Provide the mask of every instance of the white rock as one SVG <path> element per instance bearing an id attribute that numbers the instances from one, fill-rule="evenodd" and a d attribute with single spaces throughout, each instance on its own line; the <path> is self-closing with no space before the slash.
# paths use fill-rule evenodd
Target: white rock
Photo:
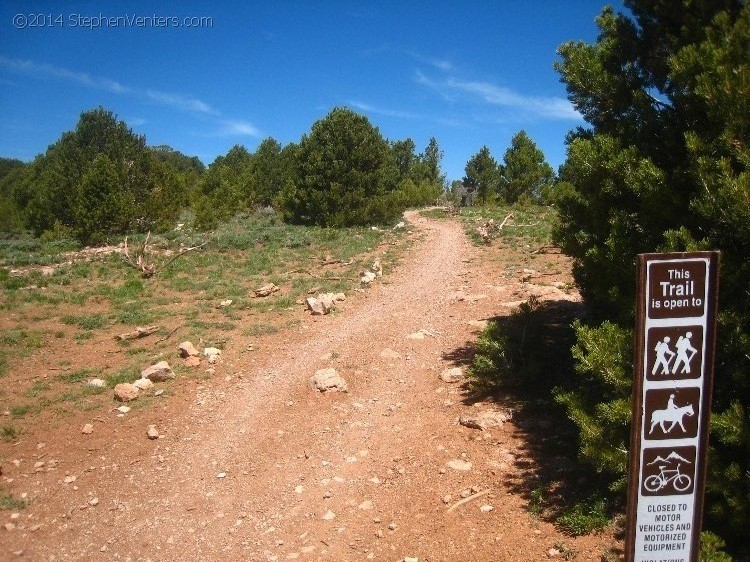
<path id="1" fill-rule="evenodd" d="M 380 352 L 380 356 L 381 358 L 390 359 L 397 359 L 401 358 L 401 354 L 389 348 L 385 348 Z"/>
<path id="2" fill-rule="evenodd" d="M 204 356 L 210 359 L 211 356 L 219 356 L 222 354 L 222 350 L 214 347 L 206 347 L 203 352 Z"/>
<path id="3" fill-rule="evenodd" d="M 133 385 L 140 390 L 147 390 L 154 386 L 154 384 L 151 379 L 147 378 L 142 378 L 134 381 Z"/>
<path id="4" fill-rule="evenodd" d="M 310 379 L 310 383 L 313 388 L 321 392 L 324 392 L 334 390 L 345 392 L 347 391 L 347 385 L 343 378 L 337 373 L 336 369 L 332 368 L 327 368 L 316 371 L 315 375 Z"/>
<path id="5" fill-rule="evenodd" d="M 484 513 L 486 513 L 490 512 L 494 510 L 494 507 L 491 505 L 487 504 L 480 506 L 480 511 Z"/>
<path id="6" fill-rule="evenodd" d="M 461 381 L 463 378 L 463 370 L 459 367 L 454 367 L 456 368 L 447 369 L 442 372 L 439 377 L 443 382 L 450 383 L 455 383 Z"/>
<path id="7" fill-rule="evenodd" d="M 123 405 L 117 408 L 117 409 L 120 413 L 124 414 L 128 413 L 131 409 L 130 407 Z"/>
<path id="8" fill-rule="evenodd" d="M 97 506 L 99 503 L 99 499 L 96 497 L 95 497 L 90 500 L 89 500 L 88 504 L 91 506 Z"/>
<path id="9" fill-rule="evenodd" d="M 77 480 L 77 476 L 73 475 L 69 475 L 65 477 L 63 481 L 65 484 L 69 484 L 74 482 Z"/>
<path id="10" fill-rule="evenodd" d="M 447 464 L 448 467 L 458 471 L 469 471 L 472 467 L 472 463 L 470 462 L 458 459 L 452 459 Z"/>
<path id="11" fill-rule="evenodd" d="M 168 363 L 165 361 L 161 361 L 145 369 L 141 373 L 141 379 L 149 379 L 153 382 L 161 382 L 175 378 L 175 375 Z"/>
<path id="12" fill-rule="evenodd" d="M 332 520 L 336 517 L 335 513 L 330 510 L 328 510 L 322 517 L 323 520 Z"/>
<path id="13" fill-rule="evenodd" d="M 95 378 L 88 381 L 88 386 L 94 388 L 105 388 L 107 387 L 107 383 L 103 379 Z"/>
<path id="14" fill-rule="evenodd" d="M 361 510 L 369 510 L 373 508 L 373 504 L 371 500 L 366 500 L 359 504 L 358 508 Z"/>
<path id="15" fill-rule="evenodd" d="M 82 433 L 87 435 L 93 433 L 93 425 L 89 423 L 88 423 L 83 426 L 83 427 L 81 431 Z"/>
<path id="16" fill-rule="evenodd" d="M 361 284 L 369 284 L 376 279 L 376 274 L 368 270 L 366 270 L 361 273 L 361 276 L 360 280 Z"/>
<path id="17" fill-rule="evenodd" d="M 233 301 L 231 299 L 227 299 L 221 301 L 219 306 L 222 308 L 226 307 L 231 305 Z"/>

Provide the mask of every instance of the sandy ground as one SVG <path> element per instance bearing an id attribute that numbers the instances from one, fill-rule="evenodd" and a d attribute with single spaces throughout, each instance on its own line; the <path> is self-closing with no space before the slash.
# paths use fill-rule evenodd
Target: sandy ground
<path id="1" fill-rule="evenodd" d="M 26 493 L 30 504 L 18 513 L 0 512 L 12 529 L 0 529 L 0 560 L 320 560 L 519 561 L 557 559 L 598 560 L 607 549 L 619 546 L 610 533 L 576 538 L 563 535 L 549 523 L 528 513 L 528 497 L 519 491 L 533 479 L 537 461 L 529 454 L 528 433 L 513 419 L 486 432 L 458 425 L 458 417 L 491 410 L 507 413 L 512 405 L 487 401 L 474 403 L 460 383 L 447 384 L 438 377 L 445 369 L 465 365 L 471 344 L 478 335 L 477 321 L 511 311 L 501 303 L 523 300 L 533 292 L 551 298 L 574 298 L 548 287 L 499 278 L 498 269 L 484 265 L 479 249 L 471 247 L 458 222 L 429 220 L 410 214 L 415 230 L 424 233 L 396 271 L 389 271 L 362 294 L 354 293 L 334 315 L 316 318 L 301 312 L 303 324 L 270 337 L 261 351 L 249 355 L 226 349 L 213 379 L 184 381 L 183 391 L 172 399 L 121 417 L 108 413 L 96 416 L 92 434 L 82 436 L 80 420 L 24 438 L 17 446 L 4 444 L 3 485 L 15 495 Z M 317 370 L 333 366 L 348 384 L 348 392 L 319 393 L 310 388 L 309 379 Z M 155 424 L 162 437 L 150 441 L 146 436 L 147 425 Z M 449 511 L 464 493 L 478 496 Z M 423 340 L 408 337 L 422 329 Z"/>

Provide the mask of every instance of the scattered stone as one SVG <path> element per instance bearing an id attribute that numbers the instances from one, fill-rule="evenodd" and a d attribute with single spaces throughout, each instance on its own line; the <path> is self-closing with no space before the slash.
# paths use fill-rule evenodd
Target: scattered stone
<path id="1" fill-rule="evenodd" d="M 222 352 L 220 349 L 213 347 L 204 348 L 203 354 L 208 360 L 210 364 L 214 364 L 218 361 L 220 357 Z"/>
<path id="2" fill-rule="evenodd" d="M 388 526 L 388 529 L 392 531 L 396 530 L 397 526 L 395 522 L 391 522 Z"/>
<path id="3" fill-rule="evenodd" d="M 367 270 L 366 270 L 361 273 L 360 283 L 366 285 L 371 283 L 375 280 L 376 276 L 376 274 L 371 271 Z"/>
<path id="4" fill-rule="evenodd" d="M 115 398 L 119 401 L 124 402 L 131 401 L 137 399 L 139 393 L 139 389 L 132 384 L 128 383 L 120 383 L 115 386 L 114 391 Z"/>
<path id="5" fill-rule="evenodd" d="M 105 380 L 97 378 L 96 378 L 89 380 L 87 384 L 89 387 L 96 388 L 106 388 L 107 384 Z"/>
<path id="6" fill-rule="evenodd" d="M 366 500 L 359 504 L 358 508 L 361 510 L 369 510 L 373 508 L 373 504 L 371 500 Z"/>
<path id="7" fill-rule="evenodd" d="M 336 517 L 335 513 L 330 510 L 328 510 L 322 517 L 323 520 L 332 520 Z"/>
<path id="8" fill-rule="evenodd" d="M 155 385 L 154 384 L 151 379 L 147 378 L 143 378 L 135 381 L 133 384 L 135 386 L 140 390 L 147 390 L 153 387 Z"/>
<path id="9" fill-rule="evenodd" d="M 30 532 L 36 532 L 41 528 L 41 524 L 36 524 L 32 526 L 29 529 Z"/>
<path id="10" fill-rule="evenodd" d="M 65 484 L 69 484 L 74 482 L 77 480 L 77 476 L 73 475 L 67 475 L 63 480 L 63 481 Z"/>
<path id="11" fill-rule="evenodd" d="M 487 504 L 480 506 L 480 511 L 483 513 L 487 513 L 493 511 L 494 509 L 495 508 L 491 505 Z"/>
<path id="12" fill-rule="evenodd" d="M 184 360 L 184 365 L 192 368 L 200 366 L 201 362 L 200 357 L 194 356 L 190 356 L 185 359 Z"/>
<path id="13" fill-rule="evenodd" d="M 164 389 L 159 389 L 154 392 L 154 396 L 157 397 L 161 396 L 164 392 Z"/>
<path id="14" fill-rule="evenodd" d="M 229 299 L 224 299 L 226 300 L 222 300 L 219 305 L 219 308 L 224 308 L 229 306 L 232 304 L 233 300 Z"/>
<path id="15" fill-rule="evenodd" d="M 479 330 L 483 330 L 487 327 L 488 321 L 486 320 L 470 320 L 465 323 Z"/>
<path id="16" fill-rule="evenodd" d="M 455 383 L 460 382 L 463 378 L 463 370 L 459 367 L 454 367 L 456 368 L 447 369 L 442 372 L 439 377 L 443 382 L 448 383 Z"/>
<path id="17" fill-rule="evenodd" d="M 320 291 L 321 287 L 319 286 L 315 286 L 307 291 L 308 296 L 309 295 L 313 295 Z"/>
<path id="18" fill-rule="evenodd" d="M 147 436 L 150 440 L 154 440 L 159 438 L 160 436 L 159 432 L 154 424 L 148 426 L 147 431 Z"/>
<path id="19" fill-rule="evenodd" d="M 382 277 L 382 267 L 381 263 L 379 259 L 375 259 L 371 267 L 371 271 L 378 277 Z"/>
<path id="20" fill-rule="evenodd" d="M 269 296 L 276 292 L 277 292 L 281 289 L 273 283 L 268 283 L 259 288 L 254 291 L 254 297 L 261 298 Z"/>
<path id="21" fill-rule="evenodd" d="M 315 375 L 309 380 L 313 388 L 321 392 L 332 390 L 347 392 L 347 385 L 343 378 L 337 373 L 336 369 L 332 368 L 327 368 L 316 371 Z"/>
<path id="22" fill-rule="evenodd" d="M 9 532 L 15 530 L 16 526 L 15 524 L 9 522 L 4 524 L 4 528 Z"/>
<path id="23" fill-rule="evenodd" d="M 560 555 L 561 554 L 560 550 L 559 550 L 555 548 L 550 548 L 547 552 L 547 556 L 550 558 L 556 557 Z"/>
<path id="24" fill-rule="evenodd" d="M 99 500 L 96 496 L 88 501 L 88 504 L 93 507 L 97 506 L 99 504 Z"/>
<path id="25" fill-rule="evenodd" d="M 469 471 L 472 467 L 472 463 L 470 462 L 458 459 L 452 459 L 447 464 L 448 467 L 458 471 Z"/>
<path id="26" fill-rule="evenodd" d="M 452 497 L 449 493 L 442 498 L 443 503 L 447 505 L 448 504 L 451 502 L 452 498 Z"/>
<path id="27" fill-rule="evenodd" d="M 123 406 L 120 406 L 116 409 L 122 414 L 127 414 L 131 409 L 130 407 L 122 405 Z"/>
<path id="28" fill-rule="evenodd" d="M 295 487 L 295 492 L 298 494 L 300 494 L 304 492 L 304 487 L 301 485 L 299 485 Z"/>
<path id="29" fill-rule="evenodd" d="M 93 425 L 89 423 L 88 423 L 83 426 L 83 427 L 81 431 L 82 433 L 87 435 L 93 433 Z"/>
<path id="30" fill-rule="evenodd" d="M 335 309 L 334 295 L 331 293 L 327 293 L 318 296 L 317 298 L 313 297 L 308 297 L 306 300 L 307 308 L 311 311 L 312 315 L 326 315 Z"/>
<path id="31" fill-rule="evenodd" d="M 200 355 L 200 353 L 194 346 L 190 341 L 185 341 L 179 344 L 178 349 L 182 358 L 196 357 Z"/>
<path id="32" fill-rule="evenodd" d="M 419 331 L 408 335 L 409 340 L 410 339 L 418 340 L 422 340 L 425 338 L 425 334 L 421 330 Z"/>
<path id="33" fill-rule="evenodd" d="M 385 348 L 380 352 L 380 356 L 381 358 L 390 359 L 397 359 L 401 358 L 401 354 L 389 348 Z"/>
<path id="34" fill-rule="evenodd" d="M 405 223 L 402 221 L 398 223 L 393 227 L 393 230 L 396 230 L 401 229 L 405 227 Z"/>
<path id="35" fill-rule="evenodd" d="M 499 428 L 512 417 L 510 415 L 502 412 L 492 411 L 485 411 L 476 416 L 461 416 L 459 419 L 459 423 L 464 426 L 474 429 L 485 430 L 491 428 Z"/>
<path id="36" fill-rule="evenodd" d="M 162 382 L 170 379 L 174 379 L 175 375 L 168 363 L 165 361 L 161 361 L 145 369 L 141 373 L 141 378 L 150 380 L 153 382 Z"/>
<path id="37" fill-rule="evenodd" d="M 136 327 L 135 331 L 131 332 L 125 333 L 115 336 L 115 340 L 116 339 L 121 341 L 141 338 L 152 334 L 159 330 L 159 326 L 153 325 L 155 326 L 141 327 Z"/>
<path id="38" fill-rule="evenodd" d="M 217 472 L 216 478 L 221 479 L 222 479 L 226 478 L 227 474 L 226 472 L 219 472 L 218 474 Z"/>
<path id="39" fill-rule="evenodd" d="M 342 302 L 346 300 L 346 297 L 344 293 L 336 293 L 335 295 L 334 293 L 333 300 L 336 302 Z"/>
<path id="40" fill-rule="evenodd" d="M 404 557 L 403 562 L 419 562 L 419 559 L 416 557 Z"/>

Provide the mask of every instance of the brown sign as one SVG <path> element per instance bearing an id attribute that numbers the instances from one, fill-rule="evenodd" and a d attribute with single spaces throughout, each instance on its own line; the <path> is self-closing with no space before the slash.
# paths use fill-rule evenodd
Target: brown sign
<path id="1" fill-rule="evenodd" d="M 626 544 L 626 562 L 654 562 L 666 559 L 677 562 L 697 562 L 705 480 L 714 358 L 718 264 L 718 252 L 646 254 L 638 256 L 638 291 L 633 412 L 630 449 Z"/>
<path id="2" fill-rule="evenodd" d="M 648 286 L 649 292 L 647 304 L 649 318 L 661 319 L 666 318 L 700 317 L 704 315 L 705 304 L 706 263 L 698 261 L 688 262 L 650 262 L 648 274 L 649 278 Z"/>

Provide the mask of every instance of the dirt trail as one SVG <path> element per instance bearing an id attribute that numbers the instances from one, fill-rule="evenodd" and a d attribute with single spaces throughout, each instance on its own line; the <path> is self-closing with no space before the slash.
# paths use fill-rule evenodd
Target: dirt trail
<path id="1" fill-rule="evenodd" d="M 73 453 L 79 460 L 50 472 L 33 472 L 34 459 L 25 460 L 20 472 L 33 503 L 21 513 L 20 528 L 4 534 L 0 557 L 15 558 L 14 551 L 31 560 L 403 560 L 542 560 L 560 542 L 578 552 L 577 560 L 598 560 L 611 541 L 607 536 L 566 538 L 549 524 L 531 516 L 516 486 L 534 471 L 522 433 L 512 420 L 500 428 L 482 432 L 456 425 L 457 416 L 502 405 L 469 405 L 461 385 L 443 383 L 437 375 L 462 359 L 466 344 L 476 338 L 476 328 L 466 323 L 502 312 L 499 303 L 519 294 L 515 287 L 498 287 L 492 272 L 483 270 L 465 236 L 459 224 L 447 221 L 428 221 L 413 214 L 408 217 L 425 234 L 395 272 L 389 272 L 363 295 L 348 300 L 342 312 L 313 321 L 308 315 L 301 327 L 278 336 L 273 352 L 246 354 L 227 349 L 216 380 L 194 382 L 189 401 L 173 401 L 122 419 L 103 418 L 96 431 L 97 439 L 82 444 L 79 427 L 45 444 L 46 460 Z M 348 383 L 349 393 L 317 394 L 307 384 L 315 370 L 334 366 Z M 447 513 L 447 508 L 471 488 L 488 493 Z M 152 442 L 145 438 L 146 424 L 155 423 L 164 437 Z M 447 466 L 452 459 L 471 462 L 471 470 L 461 471 Z M 455 302 L 455 290 L 487 297 Z M 407 337 L 422 328 L 429 332 L 422 340 Z M 77 479 L 65 484 L 66 474 Z"/>

